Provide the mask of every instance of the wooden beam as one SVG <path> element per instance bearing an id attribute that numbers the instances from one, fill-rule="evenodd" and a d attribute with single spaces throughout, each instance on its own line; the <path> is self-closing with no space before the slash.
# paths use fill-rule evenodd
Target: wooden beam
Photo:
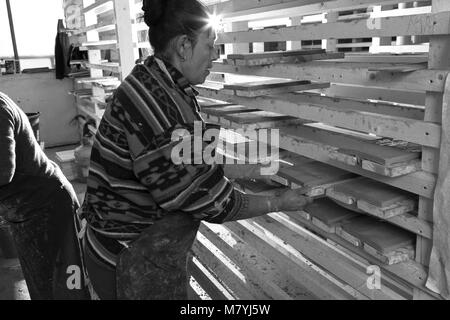
<path id="1" fill-rule="evenodd" d="M 419 114 L 414 116 L 410 115 L 404 117 L 413 118 L 423 121 L 424 117 L 425 92 L 400 90 L 391 88 L 384 88 L 369 86 L 362 86 L 339 83 L 332 83 L 329 89 L 318 90 L 317 92 L 331 97 L 343 98 L 344 97 L 352 99 L 369 100 L 374 100 L 378 101 L 412 105 L 420 109 Z M 385 114 L 390 114 L 387 112 L 382 112 Z"/>
<path id="2" fill-rule="evenodd" d="M 431 291 L 425 288 L 425 283 L 427 275 L 427 268 L 420 264 L 412 260 L 397 264 L 389 265 L 377 264 L 377 260 L 362 249 L 352 245 L 338 236 L 333 234 L 328 234 L 324 235 L 323 232 L 309 221 L 302 219 L 295 213 L 276 213 L 268 215 L 275 219 L 292 230 L 297 231 L 301 234 L 308 230 L 311 230 L 316 233 L 321 235 L 326 238 L 338 243 L 358 256 L 368 261 L 368 263 L 366 264 L 359 262 L 359 265 L 378 265 L 380 266 L 385 277 L 382 277 L 382 282 L 389 279 L 390 277 L 394 277 L 393 281 L 396 282 L 396 278 L 406 282 L 406 284 L 419 288 L 433 295 Z M 302 227 L 307 229 L 302 229 Z"/>
<path id="3" fill-rule="evenodd" d="M 239 224 L 261 237 L 275 237 L 279 238 L 280 248 L 283 243 L 286 248 L 291 247 L 301 253 L 311 261 L 321 266 L 336 277 L 369 298 L 376 299 L 403 299 L 400 295 L 385 287 L 380 290 L 370 290 L 366 285 L 367 275 L 341 255 L 325 241 L 298 226 L 295 231 L 285 228 L 287 227 L 271 215 L 255 218 L 257 219 L 246 221 L 239 221 Z M 335 261 L 340 261 L 339 265 Z M 290 227 L 295 228 L 292 224 Z"/>
<path id="4" fill-rule="evenodd" d="M 283 64 L 258 67 L 232 66 L 217 62 L 213 62 L 213 71 L 236 74 L 267 77 L 284 78 L 303 80 L 348 84 L 373 87 L 388 88 L 409 91 L 426 91 L 443 92 L 445 78 L 448 73 L 446 70 L 420 70 L 406 74 L 396 74 L 373 72 L 368 71 L 368 67 L 355 67 L 351 65 L 346 66 L 341 63 L 335 63 L 335 65 L 321 61 L 314 61 L 302 64 Z"/>
<path id="5" fill-rule="evenodd" d="M 429 68 L 449 68 L 450 62 L 448 55 L 450 48 L 450 36 L 448 35 L 430 37 Z M 443 107 L 444 95 L 431 92 L 427 92 L 426 101 L 426 109 L 425 120 L 435 122 L 441 124 L 443 120 Z M 433 172 L 437 172 L 441 175 L 446 173 L 439 172 L 439 166 L 440 154 L 445 154 L 445 143 L 444 150 L 439 151 L 425 147 L 423 150 L 423 156 L 422 167 L 424 171 Z M 417 237 L 416 260 L 426 265 L 430 264 L 430 259 L 433 243 L 427 239 Z M 439 214 L 439 211 L 432 214 L 434 208 L 434 204 L 433 200 L 421 198 L 419 206 L 419 217 L 425 220 L 433 221 L 433 214 Z M 450 2 L 443 0 L 432 0 L 432 12 L 437 14 L 450 11 Z M 434 260 L 433 272 L 436 272 L 442 264 L 443 257 L 439 257 L 439 261 Z M 448 243 L 448 239 L 443 239 L 437 238 L 435 241 L 443 243 Z M 415 291 L 415 298 L 420 299 L 422 295 L 420 291 Z M 445 264 L 448 265 L 448 258 L 446 258 Z M 443 222 L 438 219 L 435 223 Z M 443 293 L 448 296 L 448 292 Z M 444 281 L 442 278 L 438 281 Z M 447 289 L 449 284 L 447 281 Z"/>
<path id="6" fill-rule="evenodd" d="M 211 10 L 223 16 L 224 21 L 241 21 L 256 20 L 272 18 L 287 17 L 306 16 L 316 14 L 323 12 L 336 11 L 342 11 L 361 8 L 365 9 L 372 5 L 378 5 L 397 4 L 399 0 L 340 0 L 336 1 L 308 0 L 285 1 L 281 0 L 266 0 L 262 1 L 254 0 L 247 1 L 237 0 L 232 0 L 210 6 Z M 406 0 L 402 2 L 412 2 L 418 0 Z"/>
<path id="7" fill-rule="evenodd" d="M 430 198 L 433 196 L 436 178 L 434 175 L 420 171 L 396 178 L 384 177 L 378 174 L 367 171 L 359 167 L 353 165 L 349 165 L 331 158 L 329 155 L 336 151 L 334 147 L 302 138 L 297 135 L 296 130 L 290 130 L 280 129 L 280 147 L 286 150 L 326 163 L 337 167 L 387 184 L 422 196 Z"/>
<path id="8" fill-rule="evenodd" d="M 256 97 L 252 98 L 232 96 L 213 90 L 207 90 L 204 88 L 198 88 L 202 95 L 226 101 L 230 101 L 250 107 L 257 107 L 263 110 L 274 112 L 299 118 L 305 120 L 320 122 L 344 128 L 376 134 L 376 135 L 388 137 L 437 148 L 440 142 L 440 126 L 433 123 L 404 118 L 398 118 L 391 116 L 354 111 L 355 110 L 342 110 L 325 106 L 314 105 L 298 103 L 295 96 L 286 94 L 281 96 L 263 97 Z"/>
<path id="9" fill-rule="evenodd" d="M 239 235 L 240 238 L 245 239 L 245 243 L 253 247 L 259 254 L 269 258 L 276 263 L 282 274 L 294 283 L 299 283 L 303 285 L 317 298 L 321 300 L 347 300 L 357 298 L 346 292 L 336 280 L 322 275 L 324 271 L 309 262 L 300 255 L 292 255 L 290 251 L 285 247 L 280 248 L 279 244 L 271 239 L 260 234 L 255 233 L 236 222 L 226 224 L 226 229 L 230 230 L 235 235 Z M 358 294 L 358 299 L 368 299 Z"/>
<path id="10" fill-rule="evenodd" d="M 330 83 L 321 83 L 304 80 L 299 80 L 295 81 L 283 79 L 277 79 L 275 80 L 271 80 L 258 82 L 231 84 L 225 84 L 221 92 L 227 93 L 233 95 L 245 97 L 254 97 L 286 93 L 328 88 L 330 87 Z"/>
<path id="11" fill-rule="evenodd" d="M 329 38 L 338 39 L 345 35 L 346 38 L 368 38 L 377 37 L 400 36 L 443 35 L 447 34 L 450 27 L 450 12 L 438 12 L 440 13 L 415 15 L 386 18 L 379 18 L 379 23 L 384 27 L 380 28 L 369 28 L 371 21 L 367 19 L 363 20 L 355 20 L 350 22 L 342 21 L 331 23 L 319 23 L 308 25 L 285 27 L 277 29 L 273 28 L 268 28 L 260 30 L 256 30 L 220 33 L 217 39 L 217 44 L 234 43 L 247 43 L 256 42 L 312 40 Z"/>

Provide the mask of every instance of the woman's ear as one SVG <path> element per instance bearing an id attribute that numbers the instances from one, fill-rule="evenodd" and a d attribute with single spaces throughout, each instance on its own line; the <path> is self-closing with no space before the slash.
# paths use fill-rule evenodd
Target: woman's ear
<path id="1" fill-rule="evenodd" d="M 179 36 L 176 43 L 177 53 L 179 57 L 182 61 L 185 61 L 189 52 L 192 47 L 192 44 L 190 40 L 187 35 L 181 35 L 183 36 Z"/>

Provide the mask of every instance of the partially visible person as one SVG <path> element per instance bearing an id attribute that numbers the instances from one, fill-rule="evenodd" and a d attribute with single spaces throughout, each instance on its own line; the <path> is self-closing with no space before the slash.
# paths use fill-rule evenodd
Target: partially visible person
<path id="1" fill-rule="evenodd" d="M 203 83 L 208 75 L 213 61 L 218 58 L 215 46 L 216 33 L 209 23 L 208 10 L 198 0 L 144 0 L 145 21 L 150 28 L 149 36 L 154 52 L 143 64 L 137 65 L 116 91 L 111 102 L 107 107 L 94 141 L 88 185 L 83 211 L 88 223 L 84 244 L 87 270 L 95 290 L 101 299 L 187 299 L 186 262 L 201 221 L 220 224 L 225 222 L 251 218 L 279 210 L 292 211 L 301 209 L 312 200 L 290 189 L 277 197 L 250 196 L 237 191 L 226 175 L 234 172 L 218 164 L 175 164 L 171 157 L 173 148 L 178 144 L 171 139 L 175 130 L 184 129 L 193 135 L 196 125 L 207 131 L 207 124 L 203 121 L 192 85 Z"/>
<path id="2" fill-rule="evenodd" d="M 31 300 L 74 299 L 89 299 L 89 294 L 86 290 L 81 248 L 78 236 L 79 220 L 76 214 L 79 204 L 73 188 L 56 164 L 48 159 L 38 144 L 27 116 L 6 94 L 0 92 L 0 216 L 10 223 L 13 237 Z"/>

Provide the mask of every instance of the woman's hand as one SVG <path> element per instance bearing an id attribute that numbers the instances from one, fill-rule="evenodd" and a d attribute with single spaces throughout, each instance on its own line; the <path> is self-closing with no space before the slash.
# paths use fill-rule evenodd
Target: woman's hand
<path id="1" fill-rule="evenodd" d="M 269 209 L 276 211 L 298 211 L 304 209 L 305 206 L 313 202 L 313 199 L 304 195 L 304 190 L 300 189 L 295 190 L 289 190 L 285 191 L 277 197 L 270 200 L 272 202 Z"/>

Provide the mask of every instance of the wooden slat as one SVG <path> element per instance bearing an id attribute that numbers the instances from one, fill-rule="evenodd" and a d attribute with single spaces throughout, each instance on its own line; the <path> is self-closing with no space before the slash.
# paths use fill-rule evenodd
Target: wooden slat
<path id="1" fill-rule="evenodd" d="M 285 93 L 327 88 L 331 85 L 328 83 L 312 83 L 309 81 L 302 80 L 294 81 L 282 79 L 272 79 L 274 80 L 261 81 L 244 83 L 232 84 L 225 84 L 221 92 L 234 95 L 246 97 L 253 97 L 262 96 Z"/>
<path id="2" fill-rule="evenodd" d="M 350 244 L 345 240 L 334 234 L 327 234 L 323 236 L 336 242 L 368 261 L 370 265 L 378 265 L 380 266 L 384 273 L 398 278 L 410 285 L 423 290 L 436 297 L 437 295 L 434 294 L 429 290 L 424 287 L 427 276 L 427 269 L 422 265 L 412 260 L 397 264 L 391 265 L 379 265 L 376 259 L 363 250 Z M 274 214 L 270 214 L 271 217 L 276 219 L 293 230 L 298 231 L 303 233 L 303 230 L 299 229 L 299 226 L 303 226 L 310 230 L 319 234 L 323 234 L 323 232 L 309 221 L 303 219 L 293 213 L 278 213 Z M 387 277 L 382 278 L 382 283 Z"/>
<path id="3" fill-rule="evenodd" d="M 336 183 L 339 183 L 356 176 L 348 172 L 307 158 L 297 156 L 295 157 L 283 157 L 283 160 L 294 165 L 292 166 L 282 165 L 274 178 L 279 182 L 281 177 L 286 181 L 285 185 L 296 189 L 301 188 L 310 196 L 317 196 L 324 195 L 327 188 Z M 277 180 L 275 177 L 280 177 Z"/>
<path id="4" fill-rule="evenodd" d="M 275 51 L 259 53 L 236 54 L 231 54 L 227 55 L 227 59 L 238 60 L 248 60 L 263 59 L 281 57 L 299 56 L 304 55 L 309 55 L 325 53 L 326 51 L 323 49 L 318 49 L 316 50 L 297 50 L 279 51 Z"/>
<path id="5" fill-rule="evenodd" d="M 116 40 L 103 40 L 105 41 L 88 42 L 84 43 L 83 42 L 81 47 L 80 48 L 81 51 L 94 50 L 104 50 L 117 49 L 118 45 Z"/>
<path id="6" fill-rule="evenodd" d="M 86 66 L 87 68 L 104 70 L 105 71 L 109 71 L 115 73 L 120 73 L 121 68 L 119 64 L 117 63 L 104 63 L 100 64 L 90 63 L 86 63 Z"/>
<path id="7" fill-rule="evenodd" d="M 301 284 L 317 298 L 323 300 L 330 300 L 335 299 L 342 300 L 355 299 L 356 297 L 349 294 L 337 283 L 332 282 L 336 280 L 325 277 L 320 269 L 307 260 L 300 254 L 294 255 L 295 251 L 289 250 L 289 247 L 282 247 L 275 241 L 270 238 L 265 237 L 260 234 L 255 233 L 236 222 L 227 224 L 226 228 L 243 239 L 256 250 L 260 254 L 270 258 L 272 261 L 276 262 L 277 266 L 282 274 L 293 282 Z M 362 295 L 358 295 L 358 299 L 364 299 Z"/>
<path id="8" fill-rule="evenodd" d="M 244 277 L 241 273 L 238 266 L 234 266 L 234 268 L 230 270 L 230 262 L 218 248 L 211 248 L 212 244 L 202 235 L 198 233 L 197 238 L 192 247 L 194 254 L 200 258 L 200 262 L 205 265 L 214 277 L 219 280 L 222 285 L 237 299 L 266 299 L 270 298 L 259 291 L 253 286 L 247 284 Z M 202 242 L 198 241 L 201 239 Z"/>
<path id="9" fill-rule="evenodd" d="M 287 57 L 273 57 L 254 59 L 241 60 L 225 59 L 223 61 L 224 64 L 234 65 L 251 66 L 261 66 L 266 65 L 286 63 L 291 64 L 303 63 L 311 61 L 321 60 L 340 59 L 344 58 L 344 53 L 332 52 L 322 53 L 307 55 L 303 55 Z"/>
<path id="10" fill-rule="evenodd" d="M 425 93 L 418 91 L 409 91 L 390 88 L 384 88 L 376 87 L 340 84 L 332 83 L 329 89 L 318 90 L 317 92 L 327 96 L 339 98 L 358 99 L 384 101 L 394 103 L 413 105 L 418 108 L 418 113 L 414 116 L 407 115 L 406 118 L 414 118 L 422 121 L 424 117 Z M 381 112 L 385 114 L 389 114 L 389 112 Z"/>
<path id="11" fill-rule="evenodd" d="M 287 130 L 283 128 L 280 131 L 280 147 L 286 150 L 326 163 L 351 172 L 356 173 L 387 184 L 428 198 L 432 197 L 434 191 L 436 176 L 420 171 L 403 176 L 394 178 L 386 177 L 364 170 L 356 166 L 351 166 L 339 161 L 333 160 L 329 155 L 337 150 L 328 145 L 320 143 L 316 143 L 310 140 L 302 138 L 297 135 L 295 129 Z"/>
<path id="12" fill-rule="evenodd" d="M 298 299 L 300 297 L 288 295 L 288 292 L 302 291 L 306 294 L 310 294 L 307 290 L 299 286 L 297 282 L 289 283 L 284 275 L 279 272 L 275 264 L 246 243 L 246 242 L 230 232 L 225 226 L 216 225 L 202 224 L 199 230 L 205 237 L 224 252 L 224 254 L 243 269 L 249 277 L 247 279 L 248 282 L 252 283 L 262 291 L 266 293 L 271 299 L 284 300 Z M 307 298 L 314 299 L 314 296 L 310 295 L 309 296 L 300 298 Z"/>
<path id="13" fill-rule="evenodd" d="M 243 21 L 284 17 L 291 17 L 304 16 L 333 11 L 343 11 L 353 9 L 365 9 L 372 5 L 382 5 L 397 4 L 399 0 L 344 0 L 332 1 L 310 0 L 294 0 L 290 1 L 278 0 L 263 0 L 265 1 L 255 0 L 246 1 L 238 0 L 232 0 L 210 6 L 212 11 L 222 14 L 225 21 Z M 404 4 L 418 0 L 405 0 Z"/>
<path id="14" fill-rule="evenodd" d="M 86 7 L 82 10 L 82 13 L 87 14 L 85 13 L 89 13 L 94 10 L 95 10 L 96 14 L 100 14 L 105 12 L 105 11 L 107 7 L 108 9 L 110 4 L 112 9 L 113 7 L 111 1 L 113 0 L 99 0 L 94 3 Z"/>
<path id="15" fill-rule="evenodd" d="M 373 28 L 367 27 L 372 23 L 366 19 L 364 20 L 357 20 L 350 22 L 340 21 L 332 23 L 304 25 L 280 28 L 268 28 L 259 30 L 219 33 L 217 40 L 217 44 L 234 43 L 269 42 L 272 41 L 300 41 L 321 39 L 328 38 L 341 38 L 344 34 L 346 38 L 369 38 L 378 37 L 434 35 L 447 35 L 450 28 L 450 12 L 441 12 L 435 13 L 385 18 L 379 18 L 379 23 L 384 27 L 380 28 Z"/>
<path id="16" fill-rule="evenodd" d="M 252 98 L 232 96 L 214 90 L 210 90 L 203 88 L 198 88 L 203 96 L 214 98 L 226 101 L 230 101 L 250 107 L 257 107 L 263 110 L 272 111 L 306 120 L 322 122 L 344 128 L 366 132 L 424 145 L 435 147 L 439 147 L 440 137 L 440 126 L 435 124 L 411 119 L 394 117 L 390 116 L 353 111 L 354 110 L 342 110 L 335 108 L 310 104 L 304 104 L 297 102 L 295 96 L 286 94 L 267 97 L 256 97 Z"/>
<path id="17" fill-rule="evenodd" d="M 405 64 L 428 64 L 428 54 L 381 54 L 345 53 L 345 58 L 342 60 L 346 62 L 381 63 L 393 63 L 398 64 L 396 63 Z"/>
<path id="18" fill-rule="evenodd" d="M 357 162 L 356 158 L 343 154 L 337 153 L 337 148 L 326 144 L 303 138 L 298 136 L 296 129 L 283 127 L 280 132 L 280 147 L 291 152 L 332 165 L 341 169 L 349 171 L 396 187 L 425 197 L 431 198 L 433 195 L 436 178 L 434 175 L 420 171 L 415 172 L 402 176 L 394 178 L 388 177 L 384 177 L 356 166 Z M 217 124 L 236 129 L 242 128 L 242 125 L 224 122 L 221 122 L 219 118 Z M 335 154 L 343 159 L 337 160 Z M 212 121 L 216 120 L 208 119 Z"/>
<path id="19" fill-rule="evenodd" d="M 368 71 L 386 72 L 403 73 L 413 72 L 414 71 L 427 69 L 427 66 L 419 64 L 414 64 L 416 65 L 398 65 L 386 67 L 387 66 L 376 67 L 376 66 L 368 68 Z"/>
<path id="20" fill-rule="evenodd" d="M 409 91 L 426 91 L 443 92 L 445 78 L 449 71 L 442 70 L 420 70 L 406 74 L 396 73 L 392 74 L 384 72 L 370 72 L 367 67 L 355 67 L 351 65 L 345 65 L 341 63 L 325 63 L 325 61 L 314 61 L 301 64 L 280 64 L 268 66 L 255 67 L 237 66 L 226 65 L 219 62 L 213 62 L 213 72 L 235 73 L 247 75 L 296 79 L 336 83 L 349 84 L 360 86 L 387 88 Z"/>
<path id="21" fill-rule="evenodd" d="M 212 275 L 208 272 L 206 267 L 201 264 L 197 257 L 192 257 L 194 258 L 189 259 L 187 265 L 187 269 L 188 275 L 192 276 L 205 291 L 211 299 L 216 300 L 226 300 L 231 296 L 230 294 L 226 295 L 224 293 L 225 289 L 221 285 L 219 289 L 215 284 L 219 282 L 215 280 Z"/>
<path id="22" fill-rule="evenodd" d="M 257 218 L 253 220 L 238 222 L 244 227 L 261 237 L 274 236 L 278 237 L 281 243 L 285 243 L 297 250 L 307 257 L 308 259 L 324 268 L 329 272 L 366 296 L 372 299 L 402 299 L 402 297 L 388 288 L 383 288 L 380 290 L 369 290 L 366 283 L 367 279 L 367 275 L 351 263 L 341 255 L 325 241 L 298 226 L 296 231 L 292 231 L 288 229 L 271 215 Z M 295 224 L 290 226 L 295 229 Z M 335 261 L 340 261 L 339 265 Z"/>

